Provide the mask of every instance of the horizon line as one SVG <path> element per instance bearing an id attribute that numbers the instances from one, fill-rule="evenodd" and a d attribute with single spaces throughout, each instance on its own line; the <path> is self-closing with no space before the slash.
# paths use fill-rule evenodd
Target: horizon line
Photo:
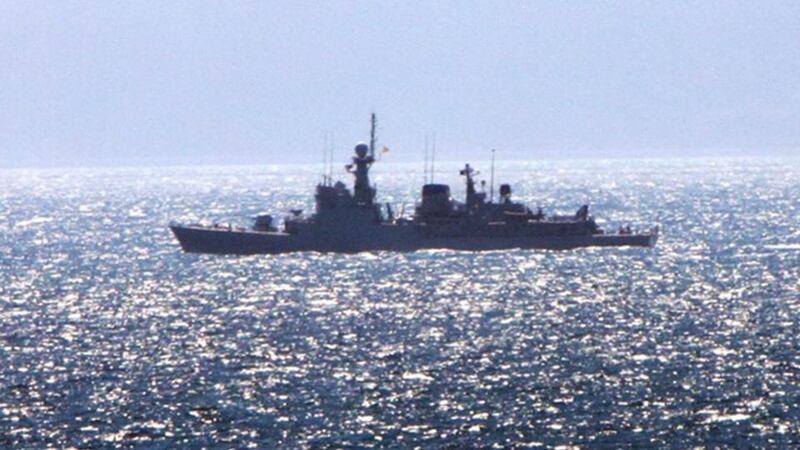
<path id="1" fill-rule="evenodd" d="M 200 162 L 196 163 L 174 162 L 159 162 L 153 161 L 149 162 L 80 164 L 76 165 L 36 165 L 0 166 L 0 171 L 35 170 L 80 170 L 103 169 L 183 168 L 238 167 L 301 166 L 305 167 L 322 165 L 320 162 L 266 162 L 260 161 L 252 163 L 224 162 Z M 607 156 L 603 157 L 589 156 L 578 157 L 568 156 L 564 157 L 512 158 L 495 159 L 496 163 L 541 161 L 539 162 L 567 162 L 612 161 L 674 161 L 685 160 L 689 161 L 750 159 L 763 160 L 777 159 L 786 160 L 800 159 L 800 153 L 788 153 L 799 149 L 788 149 L 767 154 L 751 154 L 746 152 L 728 155 L 722 154 L 716 154 L 689 156 L 685 155 L 655 156 L 650 155 L 636 156 Z M 379 160 L 375 163 L 381 162 L 389 164 L 407 165 L 418 164 L 419 160 L 383 161 Z M 443 158 L 439 160 L 436 164 L 463 164 L 464 159 Z M 484 158 L 466 158 L 472 161 L 481 162 L 487 162 L 491 160 L 491 154 Z"/>

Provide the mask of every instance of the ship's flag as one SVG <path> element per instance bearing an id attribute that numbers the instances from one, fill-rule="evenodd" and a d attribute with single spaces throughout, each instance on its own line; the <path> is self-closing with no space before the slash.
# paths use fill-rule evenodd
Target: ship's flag
<path id="1" fill-rule="evenodd" d="M 385 145 L 382 149 L 382 153 L 387 153 L 391 150 L 387 147 Z"/>

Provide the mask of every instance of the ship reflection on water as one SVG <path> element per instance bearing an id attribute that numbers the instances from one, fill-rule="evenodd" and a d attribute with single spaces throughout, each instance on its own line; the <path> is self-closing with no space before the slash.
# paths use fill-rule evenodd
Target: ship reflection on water
<path id="1" fill-rule="evenodd" d="M 639 446 L 656 447 L 723 446 L 790 447 L 799 446 L 800 311 L 800 169 L 794 161 L 683 161 L 520 163 L 500 168 L 525 196 L 523 202 L 561 211 L 590 198 L 610 229 L 661 222 L 666 230 L 656 249 L 507 250 L 477 253 L 443 250 L 397 253 L 323 254 L 311 252 L 273 256 L 229 257 L 183 254 L 164 225 L 173 217 L 196 221 L 198 211 L 222 223 L 247 219 L 262 210 L 310 209 L 307 187 L 316 181 L 315 168 L 295 168 L 293 183 L 284 183 L 286 168 L 232 168 L 1 172 L 0 177 L 0 421 L 0 447 L 160 447 L 229 445 L 233 447 L 466 447 Z M 412 199 L 421 177 L 399 164 L 392 177 L 374 172 L 388 202 Z"/>

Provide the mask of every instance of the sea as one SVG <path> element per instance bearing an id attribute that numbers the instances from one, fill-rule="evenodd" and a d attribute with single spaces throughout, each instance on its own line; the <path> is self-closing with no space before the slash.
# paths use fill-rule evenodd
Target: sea
<path id="1" fill-rule="evenodd" d="M 62 169 L 7 169 L 0 171 L 0 448 L 581 448 L 800 447 L 800 158 L 649 159 L 645 160 L 511 161 L 497 163 L 495 180 L 512 184 L 513 198 L 550 212 L 571 214 L 587 202 L 601 227 L 646 229 L 660 224 L 661 236 L 655 248 L 595 248 L 561 251 L 544 250 L 377 252 L 344 255 L 313 253 L 245 257 L 184 254 L 168 230 L 171 221 L 248 225 L 255 214 L 271 210 L 279 222 L 290 208 L 313 212 L 313 188 L 321 178 L 320 165 Z M 421 166 L 377 163 L 372 173 L 380 201 L 391 204 L 396 214 L 411 215 L 423 181 Z M 438 163 L 434 181 L 451 184 L 456 198 L 465 194 L 458 163 Z M 336 168 L 333 175 L 350 184 L 349 175 Z M 488 182 L 488 162 L 477 165 Z"/>

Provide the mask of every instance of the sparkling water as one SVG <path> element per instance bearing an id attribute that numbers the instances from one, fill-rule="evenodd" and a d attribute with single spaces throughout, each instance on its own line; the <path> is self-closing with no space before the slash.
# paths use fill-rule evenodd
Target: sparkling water
<path id="1" fill-rule="evenodd" d="M 511 182 L 515 198 L 551 212 L 571 213 L 588 202 L 601 226 L 644 228 L 660 223 L 662 235 L 655 249 L 602 248 L 556 251 L 369 253 L 350 255 L 308 253 L 243 257 L 183 254 L 166 226 L 172 220 L 244 224 L 261 211 L 313 210 L 313 189 L 320 167 L 301 166 L 0 171 L 0 447 L 257 447 L 580 447 L 799 446 L 800 438 L 800 163 L 797 159 L 639 160 L 635 161 L 511 162 L 497 164 L 496 179 Z M 395 213 L 411 214 L 423 179 L 418 166 L 378 164 L 372 173 L 382 202 L 391 202 Z M 441 163 L 436 181 L 450 183 L 457 197 L 465 192 L 455 164 Z"/>

